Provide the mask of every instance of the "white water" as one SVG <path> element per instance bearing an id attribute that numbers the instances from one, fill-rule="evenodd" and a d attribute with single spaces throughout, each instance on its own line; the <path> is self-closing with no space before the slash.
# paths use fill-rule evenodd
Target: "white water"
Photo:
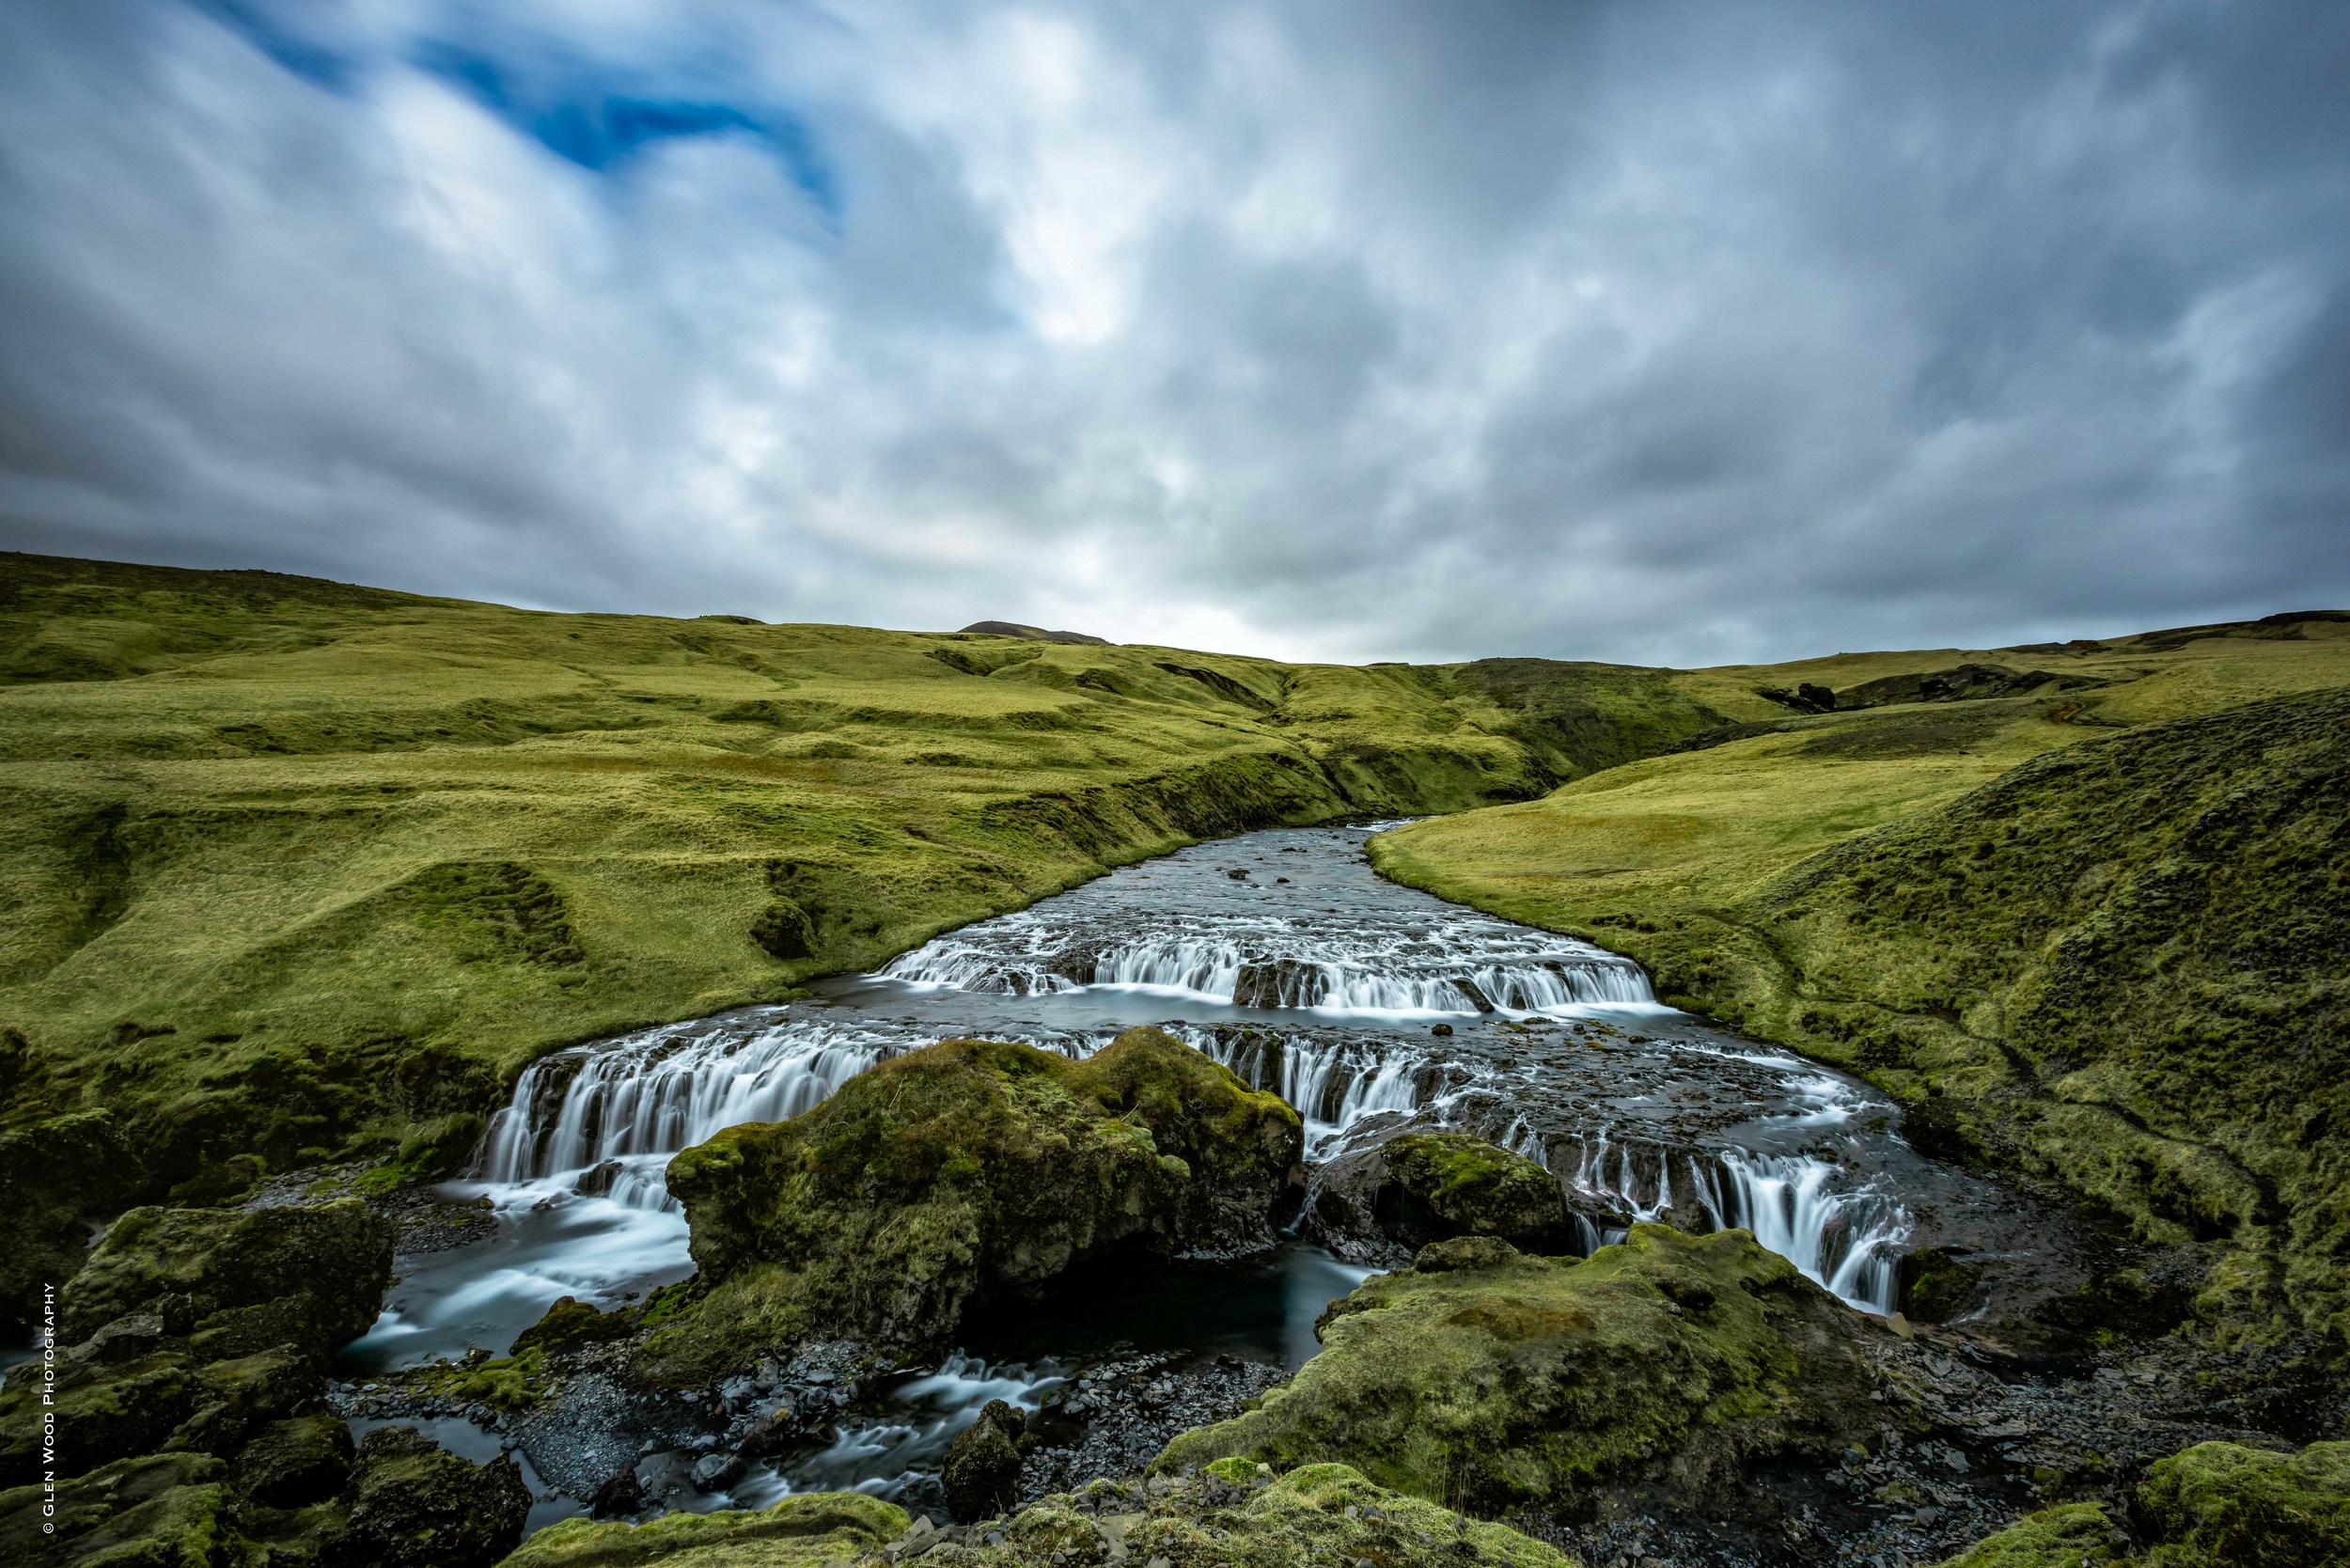
<path id="1" fill-rule="evenodd" d="M 582 1176 L 606 1160 L 623 1164 L 608 1196 L 626 1207 L 661 1208 L 672 1205 L 657 1168 L 669 1156 L 731 1125 L 785 1120 L 815 1107 L 852 1077 L 909 1043 L 816 1025 L 784 1015 L 750 1032 L 689 1025 L 648 1031 L 608 1046 L 558 1053 L 525 1069 L 507 1107 L 494 1119 L 479 1164 L 479 1179 L 494 1187 L 523 1188 Z"/>
<path id="2" fill-rule="evenodd" d="M 1086 933 L 1042 908 L 995 919 L 938 939 L 892 962 L 881 973 L 910 984 L 1020 996 L 1066 995 L 1089 989 L 1129 988 L 1209 1001 L 1347 1015 L 1439 1017 L 1559 1012 L 1604 1004 L 1654 1005 L 1654 996 L 1638 964 L 1580 943 L 1476 917 L 1415 922 L 1351 916 L 1325 923 L 1252 912 L 1183 912 L 1184 929 L 1089 942 Z"/>

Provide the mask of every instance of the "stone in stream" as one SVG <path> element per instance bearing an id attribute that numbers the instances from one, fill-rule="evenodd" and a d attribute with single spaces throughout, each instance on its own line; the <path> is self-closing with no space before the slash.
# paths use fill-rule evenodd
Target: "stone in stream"
<path id="1" fill-rule="evenodd" d="M 1275 1210 L 1301 1181 L 1302 1124 L 1294 1110 L 1158 1029 L 1133 1028 L 1083 1062 L 1021 1044 L 955 1041 L 906 1053 L 859 1074 L 817 1108 L 783 1123 L 736 1125 L 672 1159 L 668 1188 L 684 1205 L 707 1293 L 653 1333 L 636 1365 L 656 1379 L 697 1385 L 754 1366 L 765 1352 L 813 1336 L 853 1334 L 878 1347 L 935 1349 L 949 1342 L 969 1306 L 1032 1296 L 1073 1263 L 1122 1247 L 1160 1254 L 1235 1256 L 1272 1246 Z"/>
<path id="2" fill-rule="evenodd" d="M 1573 1244 L 1573 1222 L 1556 1180 L 1538 1164 L 1473 1135 L 1443 1131 L 1402 1132 L 1372 1146 L 1351 1151 L 1316 1170 L 1310 1186 L 1309 1214 L 1314 1232 L 1342 1255 L 1363 1262 L 1379 1261 L 1390 1247 L 1411 1252 L 1432 1242 L 1463 1235 L 1498 1236 L 1525 1252 L 1563 1253 Z"/>

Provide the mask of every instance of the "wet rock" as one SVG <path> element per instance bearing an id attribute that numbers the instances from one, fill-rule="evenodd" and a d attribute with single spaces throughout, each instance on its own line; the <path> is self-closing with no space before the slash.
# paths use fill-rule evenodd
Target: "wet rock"
<path id="1" fill-rule="evenodd" d="M 39 1480 L 45 1470 L 70 1477 L 158 1449 L 196 1408 L 203 1395 L 189 1356 L 164 1350 L 110 1365 L 94 1359 L 65 1368 L 53 1393 L 46 1394 L 32 1381 L 14 1382 L 0 1402 L 0 1486 L 22 1485 Z M 55 1459 L 45 1456 L 44 1418 L 55 1434 Z"/>
<path id="2" fill-rule="evenodd" d="M 385 1427 L 369 1431 L 358 1444 L 348 1499 L 344 1559 L 391 1568 L 486 1568 L 518 1545 L 532 1501 L 518 1466 L 504 1457 L 478 1467 L 440 1449 L 410 1427 Z"/>
<path id="3" fill-rule="evenodd" d="M 703 1492 L 723 1492 L 739 1482 L 746 1471 L 746 1464 L 740 1455 L 732 1452 L 713 1452 L 705 1455 L 697 1462 L 691 1473 L 694 1485 Z"/>
<path id="4" fill-rule="evenodd" d="M 277 1420 L 267 1425 L 237 1454 L 230 1470 L 236 1490 L 270 1507 L 296 1509 L 327 1498 L 342 1488 L 356 1450 L 346 1422 L 331 1414 L 319 1414 Z"/>
<path id="5" fill-rule="evenodd" d="M 660 1378 L 697 1383 L 753 1365 L 765 1350 L 819 1332 L 853 1331 L 879 1347 L 933 1347 L 952 1338 L 965 1307 L 980 1298 L 1032 1294 L 1073 1263 L 1123 1244 L 1171 1254 L 1241 1250 L 1271 1244 L 1271 1217 L 1297 1168 L 1303 1137 L 1297 1113 L 1156 1028 L 1134 1028 L 1082 1063 L 1025 1045 L 957 1041 L 903 1054 L 857 1076 L 818 1108 L 788 1122 L 732 1127 L 671 1161 L 668 1186 L 686 1205 L 695 1258 L 716 1287 L 681 1319 L 657 1330 L 637 1365 Z"/>
<path id="6" fill-rule="evenodd" d="M 597 1488 L 590 1501 L 591 1517 L 601 1519 L 640 1513 L 645 1505 L 644 1494 L 635 1467 L 632 1465 L 618 1471 Z"/>
<path id="7" fill-rule="evenodd" d="M 1244 964 L 1236 976 L 1233 1002 L 1240 1006 L 1265 1008 L 1308 1008 L 1319 1004 L 1324 993 L 1326 980 L 1319 964 L 1285 959 L 1277 961 Z"/>
<path id="8" fill-rule="evenodd" d="M 1022 1460 L 1017 1445 L 1026 1428 L 1025 1415 L 1000 1400 L 989 1402 L 976 1422 L 956 1436 L 945 1458 L 942 1478 L 948 1507 L 958 1523 L 970 1524 L 1006 1512 L 1017 1501 Z"/>
<path id="9" fill-rule="evenodd" d="M 820 1564 L 870 1559 L 907 1531 L 908 1515 L 894 1504 L 852 1492 L 794 1495 L 765 1510 L 668 1513 L 641 1525 L 567 1519 L 533 1535 L 500 1568 L 605 1568 L 609 1565 L 649 1563 L 691 1551 L 694 1564 L 718 1568 L 736 1561 L 772 1568 L 816 1568 Z"/>
<path id="10" fill-rule="evenodd" d="M 583 1196 L 601 1197 L 609 1195 L 617 1179 L 625 1168 L 619 1159 L 608 1159 L 581 1173 L 574 1183 L 574 1191 Z"/>
<path id="11" fill-rule="evenodd" d="M 80 1341 L 112 1319 L 155 1308 L 163 1297 L 186 1295 L 196 1318 L 306 1293 L 316 1302 L 320 1332 L 336 1346 L 357 1337 L 375 1321 L 390 1275 L 396 1227 L 354 1199 L 321 1205 L 275 1207 L 251 1211 L 137 1208 L 118 1218 L 59 1295 L 59 1334 Z"/>
<path id="12" fill-rule="evenodd" d="M 1330 1309 L 1322 1323 L 1324 1350 L 1260 1409 L 1177 1439 L 1156 1463 L 1163 1471 L 1230 1457 L 1284 1467 L 1312 1461 L 1353 1463 L 1394 1479 L 1405 1490 L 1496 1514 L 1528 1509 L 1573 1514 L 1593 1506 L 1603 1489 L 1629 1484 L 1698 1512 L 1736 1503 L 1747 1467 L 1762 1462 L 1824 1463 L 1903 1411 L 1878 1400 L 1873 1353 L 1894 1340 L 1879 1323 L 1854 1312 L 1738 1231 L 1694 1239 L 1655 1225 L 1638 1225 L 1623 1244 L 1587 1262 L 1524 1257 L 1496 1238 L 1468 1237 L 1431 1245 L 1409 1272 L 1375 1278 Z"/>

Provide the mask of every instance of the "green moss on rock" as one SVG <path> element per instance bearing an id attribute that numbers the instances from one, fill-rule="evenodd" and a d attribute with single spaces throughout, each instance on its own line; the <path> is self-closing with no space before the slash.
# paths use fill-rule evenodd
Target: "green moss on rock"
<path id="1" fill-rule="evenodd" d="M 500 1568 L 626 1568 L 655 1561 L 675 1562 L 678 1568 L 807 1568 L 871 1554 L 907 1529 L 909 1516 L 896 1505 L 857 1492 L 796 1495 L 760 1511 L 729 1510 L 705 1513 L 671 1513 L 641 1525 L 571 1518 L 539 1532 L 505 1560 Z"/>
<path id="2" fill-rule="evenodd" d="M 257 1560 L 250 1544 L 233 1528 L 234 1505 L 225 1482 L 226 1467 L 218 1458 L 178 1452 L 118 1461 L 58 1485 L 53 1502 L 39 1483 L 0 1492 L 0 1562 L 98 1568 L 245 1568 Z"/>
<path id="3" fill-rule="evenodd" d="M 2350 1442 L 2314 1443 L 2294 1455 L 2250 1449 L 2225 1442 L 2207 1442 L 2156 1463 L 2138 1495 L 2139 1514 L 2157 1543 L 2147 1556 L 2152 1568 L 2304 1568 L 2350 1563 Z"/>
<path id="4" fill-rule="evenodd" d="M 713 1288 L 653 1334 L 644 1363 L 658 1375 L 693 1378 L 744 1361 L 761 1348 L 820 1329 L 900 1348 L 934 1345 L 951 1337 L 966 1308 L 995 1298 L 1034 1294 L 1073 1263 L 1123 1245 L 1164 1251 L 1244 1250 L 1269 1244 L 1272 1211 L 1296 1176 L 1303 1137 L 1297 1113 L 1160 1030 L 1137 1027 L 1082 1063 L 1023 1045 L 958 1040 L 903 1055 L 857 1076 L 823 1105 L 788 1122 L 738 1126 L 677 1155 L 668 1166 L 668 1187 L 686 1206 L 695 1258 Z"/>
<path id="5" fill-rule="evenodd" d="M 1424 1229 L 1430 1233 L 1403 1239 L 1424 1242 L 1450 1235 L 1497 1235 L 1527 1250 L 1550 1250 L 1564 1245 L 1569 1216 L 1556 1178 L 1533 1161 L 1472 1135 L 1453 1131 L 1402 1134 L 1380 1146 L 1385 1161 L 1410 1210 L 1406 1229 Z"/>
<path id="6" fill-rule="evenodd" d="M 1872 1403 L 1872 1341 L 1889 1331 L 1844 1307 L 1739 1230 L 1695 1239 L 1656 1225 L 1636 1225 L 1626 1241 L 1583 1261 L 1527 1257 L 1492 1237 L 1433 1244 L 1410 1270 L 1372 1278 L 1325 1314 L 1323 1352 L 1251 1413 L 1179 1436 L 1155 1462 L 1165 1471 L 1236 1456 L 1283 1468 L 1321 1462 L 1343 1463 L 1397 1490 L 1493 1515 L 1527 1509 L 1573 1514 L 1590 1506 L 1598 1488 L 1624 1482 L 1666 1487 L 1701 1513 L 1730 1498 L 1748 1464 L 1776 1458 L 1825 1458 L 1875 1431 L 1899 1406 Z"/>
<path id="7" fill-rule="evenodd" d="M 59 1334 L 68 1342 L 82 1340 L 109 1321 L 178 1297 L 192 1319 L 306 1293 L 317 1305 L 320 1326 L 332 1345 L 355 1338 L 375 1321 L 389 1278 L 395 1230 L 391 1222 L 354 1199 L 326 1204 L 237 1211 L 145 1208 L 132 1210 L 116 1222 L 60 1295 Z"/>

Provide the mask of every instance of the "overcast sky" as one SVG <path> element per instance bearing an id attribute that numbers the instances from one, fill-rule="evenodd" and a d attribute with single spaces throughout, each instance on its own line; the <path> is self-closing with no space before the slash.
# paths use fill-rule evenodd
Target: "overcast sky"
<path id="1" fill-rule="evenodd" d="M 531 605 L 950 628 L 987 616 L 1195 647 L 1345 660 L 1535 654 L 1687 665 L 1872 647 L 1983 646 L 2350 603 L 2350 7 L 2201 3 L 1487 4 L 1460 0 L 800 5 L 782 0 L 13 0 L 0 8 L 0 544 L 197 566 L 257 566 Z"/>

